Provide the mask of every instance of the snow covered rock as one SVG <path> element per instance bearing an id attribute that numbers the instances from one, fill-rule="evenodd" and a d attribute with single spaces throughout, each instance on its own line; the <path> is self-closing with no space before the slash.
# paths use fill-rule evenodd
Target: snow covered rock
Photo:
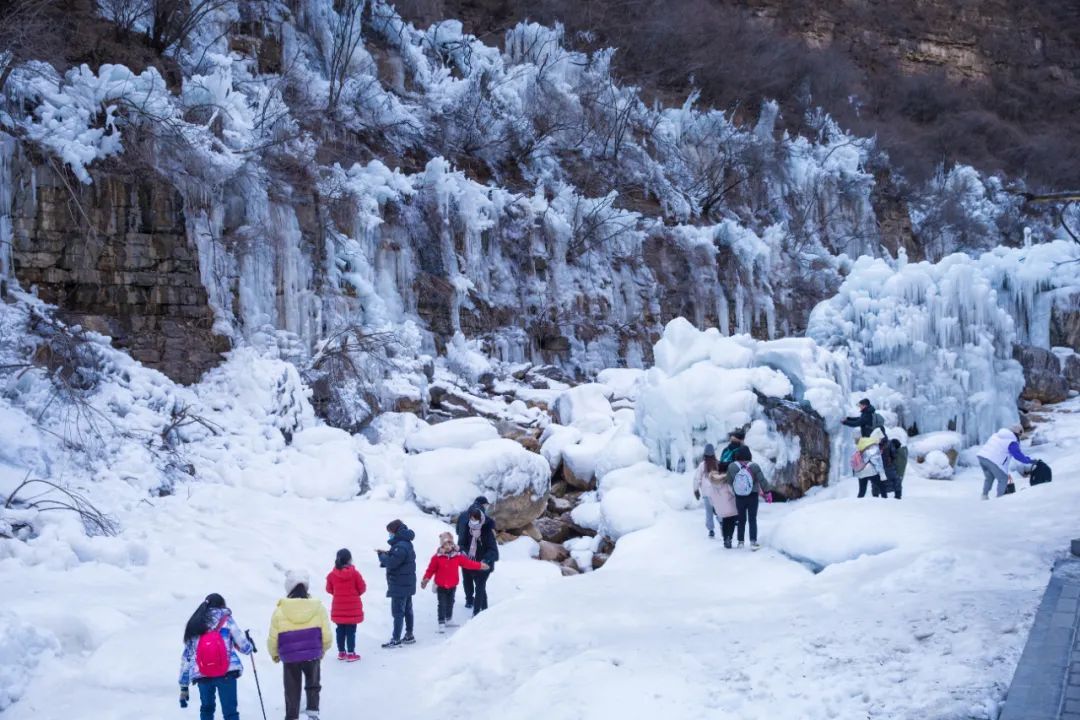
<path id="1" fill-rule="evenodd" d="M 477 495 L 486 495 L 492 502 L 491 512 L 499 530 L 518 530 L 533 522 L 546 507 L 550 478 L 550 466 L 540 455 L 529 452 L 511 439 L 493 439 L 479 442 L 469 449 L 446 447 L 410 456 L 405 460 L 405 477 L 418 505 L 424 509 L 445 516 L 451 516 L 467 509 Z"/>
<path id="2" fill-rule="evenodd" d="M 949 457 L 945 453 L 940 450 L 932 450 L 926 456 L 922 464 L 923 473 L 930 479 L 945 480 L 952 479 L 954 473 L 954 469 Z"/>
<path id="3" fill-rule="evenodd" d="M 423 427 L 412 433 L 406 438 L 405 447 L 410 452 L 423 452 L 443 448 L 454 448 L 467 449 L 483 441 L 496 439 L 500 436 L 494 425 L 485 418 L 471 417 L 450 420 L 430 426 Z"/>
<path id="4" fill-rule="evenodd" d="M 611 428 L 613 411 L 604 386 L 597 383 L 590 383 L 573 387 L 561 395 L 556 402 L 556 413 L 560 424 L 571 426 L 588 433 L 601 433 Z"/>

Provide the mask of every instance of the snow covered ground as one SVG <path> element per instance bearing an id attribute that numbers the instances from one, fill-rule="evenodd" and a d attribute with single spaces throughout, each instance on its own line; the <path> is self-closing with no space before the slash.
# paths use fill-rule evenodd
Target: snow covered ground
<path id="1" fill-rule="evenodd" d="M 1036 433 L 1033 454 L 1047 459 L 1057 472 L 1054 483 L 988 502 L 979 501 L 981 475 L 964 467 L 951 482 L 908 477 L 905 500 L 854 499 L 855 482 L 848 478 L 799 502 L 763 507 L 761 553 L 730 551 L 705 537 L 700 511 L 668 512 L 652 527 L 623 536 L 609 563 L 599 572 L 563 579 L 554 566 L 528 559 L 527 539 L 506 547 L 491 583 L 492 609 L 447 637 L 435 634 L 435 596 L 425 591 L 417 595 L 418 645 L 398 651 L 380 651 L 390 626 L 384 579 L 371 550 L 384 544 L 386 521 L 399 516 L 417 531 L 418 562 L 423 567 L 445 525 L 401 501 L 363 498 L 345 502 L 268 494 L 250 488 L 192 482 L 174 497 L 128 502 L 120 538 L 88 538 L 65 555 L 42 537 L 26 550 L 47 555 L 29 563 L 12 556 L 0 561 L 0 582 L 9 589 L 0 616 L 0 688 L 22 697 L 4 712 L 12 720 L 51 718 L 105 719 L 195 717 L 197 709 L 178 709 L 176 678 L 183 623 L 204 594 L 220 591 L 254 637 L 263 639 L 285 567 L 309 570 L 317 591 L 338 547 L 350 546 L 370 587 L 358 640 L 361 664 L 324 663 L 323 717 L 342 718 L 387 711 L 408 718 L 496 718 L 513 708 L 521 717 L 569 718 L 894 718 L 995 718 L 1051 565 L 1073 534 L 1080 491 L 1080 399 L 1059 407 Z M 263 654 L 256 656 L 269 717 L 281 717 L 280 670 Z M 240 683 L 242 718 L 260 714 L 250 671 Z"/>

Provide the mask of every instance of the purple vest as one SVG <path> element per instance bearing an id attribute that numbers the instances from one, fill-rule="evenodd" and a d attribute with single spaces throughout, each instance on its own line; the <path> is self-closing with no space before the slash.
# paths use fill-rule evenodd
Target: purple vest
<path id="1" fill-rule="evenodd" d="M 278 642 L 279 657 L 283 663 L 297 663 L 320 659 L 323 653 L 322 640 L 322 631 L 320 627 L 314 627 L 284 632 L 279 635 Z"/>

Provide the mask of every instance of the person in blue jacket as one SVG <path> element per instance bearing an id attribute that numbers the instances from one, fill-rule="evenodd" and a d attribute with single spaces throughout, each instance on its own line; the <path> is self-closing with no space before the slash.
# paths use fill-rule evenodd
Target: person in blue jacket
<path id="1" fill-rule="evenodd" d="M 387 649 L 397 648 L 404 644 L 411 644 L 416 641 L 413 634 L 414 620 L 412 597 L 417 589 L 416 557 L 412 542 L 416 534 L 400 520 L 396 519 L 387 525 L 389 550 L 377 550 L 380 565 L 386 569 L 387 583 L 387 595 L 391 600 L 391 610 L 393 618 L 393 634 L 391 640 L 381 646 Z M 401 633 L 403 624 L 405 633 L 403 638 Z"/>

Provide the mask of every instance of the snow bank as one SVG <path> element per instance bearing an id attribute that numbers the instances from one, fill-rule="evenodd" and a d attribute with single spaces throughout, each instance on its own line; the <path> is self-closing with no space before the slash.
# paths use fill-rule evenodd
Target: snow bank
<path id="1" fill-rule="evenodd" d="M 422 507 L 444 516 L 449 516 L 465 510 L 478 495 L 484 495 L 494 502 L 504 498 L 526 494 L 538 498 L 546 493 L 550 484 L 550 466 L 542 456 L 525 450 L 520 444 L 508 439 L 480 441 L 469 449 L 443 448 L 407 457 L 405 464 L 405 476 L 417 503 Z"/>
<path id="2" fill-rule="evenodd" d="M 60 645 L 51 634 L 44 632 L 7 611 L 0 611 L 0 712 L 4 711 L 22 696 L 35 669 L 43 657 L 57 653 Z"/>
<path id="3" fill-rule="evenodd" d="M 478 417 L 455 419 L 429 426 L 423 427 L 408 435 L 404 445 L 409 452 L 421 452 L 443 448 L 456 448 L 467 449 L 483 441 L 496 439 L 500 436 L 491 421 Z"/>
<path id="4" fill-rule="evenodd" d="M 609 401 L 607 388 L 603 385 L 596 383 L 577 385 L 566 391 L 558 398 L 555 409 L 560 423 L 580 430 L 587 433 L 601 433 L 611 428 L 613 411 Z"/>

